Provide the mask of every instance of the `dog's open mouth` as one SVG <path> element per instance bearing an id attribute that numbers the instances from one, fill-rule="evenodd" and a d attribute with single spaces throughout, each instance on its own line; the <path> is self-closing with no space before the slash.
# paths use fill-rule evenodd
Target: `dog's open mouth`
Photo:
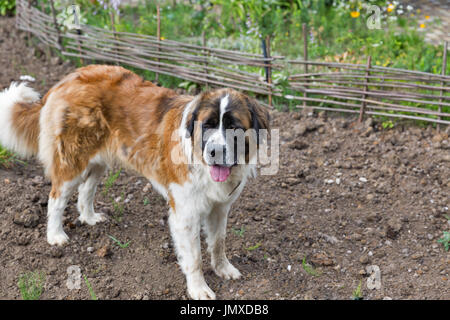
<path id="1" fill-rule="evenodd" d="M 231 167 L 225 166 L 216 165 L 212 165 L 211 167 L 210 165 L 210 170 L 211 178 L 216 182 L 225 182 L 228 178 L 231 172 Z"/>

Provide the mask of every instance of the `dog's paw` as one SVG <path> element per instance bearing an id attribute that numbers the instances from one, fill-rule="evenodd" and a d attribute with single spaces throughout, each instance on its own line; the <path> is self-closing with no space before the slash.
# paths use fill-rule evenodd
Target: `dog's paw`
<path id="1" fill-rule="evenodd" d="M 80 215 L 79 220 L 81 223 L 85 223 L 92 226 L 99 222 L 102 222 L 106 220 L 106 218 L 105 214 L 101 213 L 93 213 L 95 214 L 85 215 Z"/>
<path id="2" fill-rule="evenodd" d="M 238 279 L 242 276 L 238 269 L 233 266 L 229 261 L 227 261 L 213 267 L 216 274 L 220 277 L 227 280 L 234 279 L 232 280 Z"/>
<path id="3" fill-rule="evenodd" d="M 61 246 L 69 242 L 69 238 L 65 232 L 64 231 L 60 231 L 58 232 L 48 232 L 47 235 L 47 242 L 51 245 L 56 245 Z"/>
<path id="4" fill-rule="evenodd" d="M 215 300 L 216 296 L 214 292 L 210 289 L 208 285 L 204 282 L 203 284 L 197 285 L 192 285 L 188 286 L 188 293 L 191 298 L 195 300 Z"/>

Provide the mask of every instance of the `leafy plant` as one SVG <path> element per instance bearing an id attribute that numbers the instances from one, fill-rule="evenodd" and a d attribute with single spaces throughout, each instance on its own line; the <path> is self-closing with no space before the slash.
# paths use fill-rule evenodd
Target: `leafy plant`
<path id="1" fill-rule="evenodd" d="M 355 300 L 362 300 L 363 298 L 361 291 L 362 280 L 360 280 L 358 285 L 356 289 L 354 290 L 352 296 L 354 301 Z"/>
<path id="2" fill-rule="evenodd" d="M 236 229 L 233 227 L 231 228 L 233 229 L 231 229 L 234 234 L 240 237 L 243 237 L 245 232 L 245 227 L 242 225 L 240 229 Z"/>
<path id="3" fill-rule="evenodd" d="M 0 16 L 11 15 L 14 13 L 16 4 L 15 0 L 0 0 Z"/>
<path id="4" fill-rule="evenodd" d="M 302 261 L 302 266 L 305 271 L 309 274 L 317 277 L 320 276 L 320 273 L 315 270 L 312 266 L 306 263 L 306 257 L 304 257 Z"/>
<path id="5" fill-rule="evenodd" d="M 390 120 L 382 122 L 382 125 L 383 129 L 392 129 L 394 126 L 393 122 Z"/>
<path id="6" fill-rule="evenodd" d="M 122 192 L 119 201 L 112 199 L 112 203 L 114 210 L 116 214 L 112 217 L 117 221 L 115 222 L 121 222 L 123 217 L 124 207 L 124 192 Z"/>
<path id="7" fill-rule="evenodd" d="M 45 273 L 35 272 L 29 272 L 24 274 L 19 277 L 18 284 L 19 289 L 23 300 L 38 300 L 43 292 L 43 288 L 45 281 Z"/>
<path id="8" fill-rule="evenodd" d="M 437 240 L 438 243 L 442 243 L 443 244 L 446 251 L 448 251 L 450 247 L 450 232 L 446 231 L 443 232 L 443 236 L 442 238 Z"/>

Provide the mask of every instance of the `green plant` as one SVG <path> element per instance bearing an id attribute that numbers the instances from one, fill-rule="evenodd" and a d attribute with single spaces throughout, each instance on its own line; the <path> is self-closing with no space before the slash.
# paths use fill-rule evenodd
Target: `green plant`
<path id="1" fill-rule="evenodd" d="M 304 257 L 302 261 L 302 266 L 305 271 L 309 274 L 317 277 L 320 276 L 320 273 L 313 268 L 312 266 L 306 263 L 306 257 Z"/>
<path id="2" fill-rule="evenodd" d="M 245 232 L 245 227 L 242 225 L 240 229 L 235 229 L 233 226 L 231 229 L 234 234 L 240 237 L 243 237 Z"/>
<path id="3" fill-rule="evenodd" d="M 43 292 L 43 288 L 45 281 L 45 273 L 35 272 L 29 272 L 24 274 L 19 277 L 18 284 L 19 289 L 23 300 L 38 300 Z"/>
<path id="4" fill-rule="evenodd" d="M 123 217 L 124 207 L 124 192 L 122 192 L 119 201 L 112 199 L 111 198 L 114 211 L 116 213 L 113 217 L 116 221 L 117 222 L 121 222 Z"/>
<path id="5" fill-rule="evenodd" d="M 120 175 L 120 174 L 122 170 L 121 168 L 116 172 L 114 173 L 112 172 L 111 171 L 105 183 L 103 194 L 106 196 L 108 193 L 110 189 L 114 184 Z"/>
<path id="6" fill-rule="evenodd" d="M 356 289 L 353 292 L 352 296 L 353 300 L 362 300 L 363 298 L 361 291 L 362 281 L 363 280 L 360 280 L 358 285 Z"/>
<path id="7" fill-rule="evenodd" d="M 131 242 L 132 241 L 128 241 L 128 242 L 123 244 L 123 243 L 111 235 L 108 235 L 110 239 L 111 238 L 120 248 L 127 248 Z"/>
<path id="8" fill-rule="evenodd" d="M 253 251 L 259 248 L 259 246 L 260 248 L 262 244 L 261 243 L 257 243 L 256 245 L 246 248 L 246 250 L 251 251 Z"/>
<path id="9" fill-rule="evenodd" d="M 5 149 L 0 146 L 0 165 L 4 166 L 5 167 L 9 167 L 14 161 L 15 157 L 12 153 Z"/>
<path id="10" fill-rule="evenodd" d="M 438 243 L 442 243 L 446 251 L 448 251 L 450 247 L 450 232 L 446 231 L 443 232 L 443 237 L 437 240 Z"/>
<path id="11" fill-rule="evenodd" d="M 14 14 L 15 8 L 15 4 L 16 6 L 15 0 L 0 0 L 0 16 L 10 15 Z"/>
<path id="12" fill-rule="evenodd" d="M 84 276 L 83 274 L 85 282 L 87 286 L 92 300 L 98 300 L 98 299 L 88 279 L 85 274 Z"/>
<path id="13" fill-rule="evenodd" d="M 146 206 L 150 204 L 150 199 L 149 201 L 148 197 L 145 197 L 143 201 L 144 206 Z"/>
<path id="14" fill-rule="evenodd" d="M 383 121 L 382 124 L 383 129 L 392 129 L 394 126 L 393 122 L 391 121 L 393 120 L 389 120 L 387 121 Z"/>

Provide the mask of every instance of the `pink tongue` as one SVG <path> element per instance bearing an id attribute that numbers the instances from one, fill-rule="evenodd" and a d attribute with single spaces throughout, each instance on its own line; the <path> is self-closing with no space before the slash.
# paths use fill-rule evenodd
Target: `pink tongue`
<path id="1" fill-rule="evenodd" d="M 229 167 L 217 166 L 215 165 L 210 167 L 210 172 L 212 179 L 216 182 L 225 182 L 230 174 L 230 170 L 231 171 Z"/>

